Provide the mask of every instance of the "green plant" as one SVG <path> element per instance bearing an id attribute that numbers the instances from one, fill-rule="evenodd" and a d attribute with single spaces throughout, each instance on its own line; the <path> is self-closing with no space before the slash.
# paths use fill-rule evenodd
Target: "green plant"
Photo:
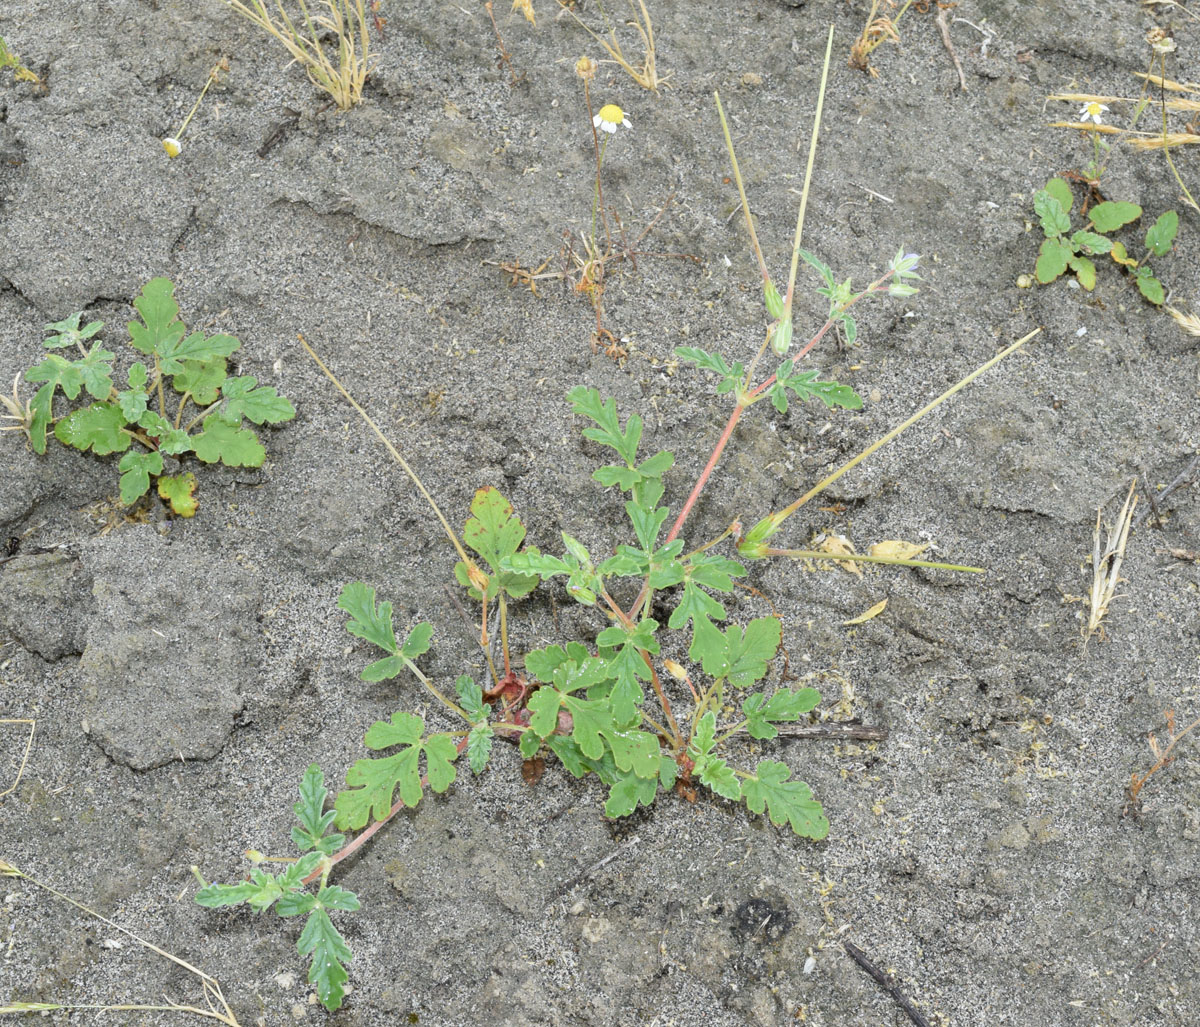
<path id="1" fill-rule="evenodd" d="M 271 11 L 266 0 L 223 0 L 229 7 L 279 41 L 305 71 L 312 82 L 331 96 L 340 110 L 346 111 L 361 101 L 364 84 L 374 67 L 368 32 L 368 15 L 364 0 L 324 0 L 328 15 L 311 15 L 305 0 L 297 0 L 302 22 L 301 28 L 287 12 L 281 0 L 274 0 L 275 12 Z M 322 40 L 326 34 L 332 35 L 336 50 L 336 60 L 330 57 Z"/>
<path id="2" fill-rule="evenodd" d="M 351 891 L 326 883 L 334 862 L 329 857 L 344 844 L 345 835 L 328 832 L 336 813 L 323 811 L 327 793 L 320 769 L 315 763 L 307 768 L 299 789 L 300 801 L 292 807 L 300 824 L 291 828 L 292 840 L 302 854 L 298 859 L 284 858 L 270 860 L 253 852 L 254 867 L 246 880 L 235 885 L 208 884 L 200 877 L 201 887 L 194 898 L 198 904 L 212 908 L 245 903 L 258 914 L 274 906 L 276 913 L 283 918 L 306 916 L 305 925 L 296 946 L 300 954 L 312 957 L 308 980 L 316 986 L 319 997 L 329 1011 L 340 1007 L 348 975 L 344 965 L 353 955 L 330 918 L 330 911 L 357 911 L 360 900 Z M 285 863 L 286 869 L 274 875 L 260 868 L 267 861 Z M 320 881 L 316 894 L 305 891 L 306 882 L 315 879 Z"/>
<path id="3" fill-rule="evenodd" d="M 49 352 L 42 362 L 25 373 L 26 382 L 43 383 L 29 402 L 4 398 L 9 415 L 27 435 L 35 452 L 44 454 L 51 424 L 54 436 L 65 445 L 100 455 L 119 453 L 121 502 L 130 506 L 157 484 L 158 493 L 178 516 L 191 517 L 197 508 L 195 475 L 190 472 L 166 475 L 164 458 L 192 454 L 203 463 L 256 467 L 263 463 L 266 452 L 254 431 L 244 425 L 247 420 L 257 425 L 281 423 L 295 416 L 292 404 L 252 376 L 228 377 L 226 358 L 241 345 L 233 335 L 187 332 L 180 320 L 172 283 L 162 276 L 147 283 L 133 305 L 142 320 L 129 322 L 130 344 L 153 363 L 136 362 L 127 370 L 125 390 L 114 386 L 113 354 L 94 338 L 104 326 L 97 320 L 81 326 L 82 312 L 45 327 L 52 335 L 42 342 Z M 53 406 L 58 391 L 73 401 L 84 391 L 95 401 L 55 420 Z M 178 401 L 171 416 L 164 382 L 168 379 Z M 186 424 L 182 423 L 189 401 L 198 409 Z M 56 351 L 73 349 L 79 356 L 74 360 Z"/>
<path id="4" fill-rule="evenodd" d="M 376 755 L 355 761 L 329 813 L 315 798 L 322 779 L 316 766 L 305 772 L 297 843 L 318 850 L 283 883 L 262 873 L 245 884 L 205 886 L 204 904 L 277 903 L 319 878 L 323 893 L 331 867 L 358 849 L 401 809 L 419 803 L 426 787 L 442 793 L 455 781 L 463 752 L 472 773 L 484 771 L 497 741 L 515 744 L 527 760 L 549 752 L 577 779 L 593 774 L 606 786 L 605 815 L 622 818 L 673 789 L 691 798 L 702 787 L 806 838 L 822 839 L 830 829 L 823 807 L 783 761 L 762 757 L 748 770 L 739 766 L 737 741 L 745 735 L 767 742 L 814 710 L 821 698 L 812 687 L 765 686 L 783 634 L 778 615 L 730 625 L 724 599 L 747 572 L 745 562 L 774 557 L 812 559 L 828 553 L 770 548 L 768 541 L 797 509 L 837 478 L 1037 333 L 1009 347 L 783 510 L 768 515 L 744 535 L 739 520 L 696 547 L 688 549 L 680 533 L 744 411 L 768 398 L 777 410 L 786 410 L 791 398 L 820 401 L 828 408 L 858 409 L 862 402 L 850 387 L 798 370 L 797 363 L 836 325 L 855 335 L 850 309 L 870 295 L 911 296 L 918 258 L 901 250 L 878 279 L 857 293 L 816 257 L 801 250 L 802 200 L 786 297 L 772 284 L 747 215 L 763 275 L 766 310 L 773 322 L 749 367 L 697 349 L 679 350 L 680 356 L 722 376 L 716 388 L 735 402 L 727 426 L 669 530 L 663 476 L 675 464 L 672 452 L 641 453 L 643 421 L 635 412 L 622 422 L 614 401 L 583 385 L 567 393 L 574 413 L 586 422 L 582 435 L 607 450 L 610 458 L 591 475 L 602 488 L 616 490 L 628 520 L 628 539 L 602 557 L 563 531 L 561 554 L 526 545 L 526 526 L 494 487 L 477 490 L 460 539 L 419 478 L 302 338 L 302 345 L 368 424 L 424 496 L 458 555 L 454 576 L 480 610 L 480 646 L 488 668 L 486 686 L 459 674 L 451 696 L 423 672 L 418 662 L 431 646 L 434 626 L 422 621 L 398 633 L 392 605 L 364 581 L 347 583 L 337 600 L 350 632 L 383 653 L 360 672 L 372 683 L 412 674 L 455 724 L 447 730 L 403 709 L 369 725 L 363 741 Z M 559 579 L 571 600 L 600 614 L 597 634 L 533 649 L 514 661 L 508 631 L 508 605 Z M 791 310 L 796 272 L 801 257 L 820 273 L 831 308 L 824 323 L 804 346 L 792 348 Z M 848 554 L 837 559 L 961 571 L 980 569 L 897 557 Z M 315 965 L 310 974 L 326 1007 L 334 1009 L 342 997 L 341 980 L 322 980 Z M 754 369 L 769 346 L 781 361 L 774 373 L 758 382 Z M 490 653 L 489 623 L 491 610 L 498 615 L 501 667 Z M 362 832 L 337 851 L 328 827 Z M 669 607 L 664 624 L 655 613 Z M 717 550 L 732 538 L 733 551 Z"/>
<path id="5" fill-rule="evenodd" d="M 1164 212 L 1147 231 L 1144 240 L 1147 252 L 1140 261 L 1130 257 L 1123 242 L 1105 235 L 1137 220 L 1144 211 L 1135 203 L 1105 201 L 1088 208 L 1086 212 L 1088 227 L 1072 231 L 1070 214 L 1075 203 L 1069 183 L 1060 178 L 1052 178 L 1034 197 L 1034 205 L 1044 236 L 1035 267 L 1035 277 L 1041 284 L 1049 284 L 1070 269 L 1084 289 L 1091 291 L 1096 285 L 1096 266 L 1091 257 L 1106 254 L 1131 274 L 1141 294 L 1151 303 L 1160 306 L 1166 301 L 1164 287 L 1149 264 L 1150 257 L 1166 255 L 1171 249 L 1178 230 L 1178 214 L 1174 211 Z"/>
<path id="6" fill-rule="evenodd" d="M 40 89 L 44 90 L 45 84 L 39 76 L 24 65 L 18 55 L 10 49 L 4 39 L 0 36 L 0 70 L 11 69 L 14 81 L 29 83 Z"/>

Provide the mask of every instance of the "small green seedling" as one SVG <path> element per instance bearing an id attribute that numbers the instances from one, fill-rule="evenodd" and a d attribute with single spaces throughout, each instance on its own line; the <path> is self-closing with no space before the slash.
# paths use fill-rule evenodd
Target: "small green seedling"
<path id="1" fill-rule="evenodd" d="M 1146 253 L 1139 262 L 1128 254 L 1125 244 L 1106 235 L 1139 219 L 1144 210 L 1135 203 L 1104 201 L 1087 209 L 1088 227 L 1072 231 L 1070 214 L 1075 202 L 1069 183 L 1060 178 L 1053 178 L 1034 196 L 1034 208 L 1045 236 L 1041 245 L 1035 268 L 1035 277 L 1042 285 L 1054 281 L 1069 269 L 1085 290 L 1095 289 L 1097 268 L 1091 257 L 1107 254 L 1117 264 L 1128 270 L 1144 298 L 1159 307 L 1165 302 L 1165 289 L 1148 263 L 1152 256 L 1162 256 L 1170 252 L 1178 230 L 1178 215 L 1174 210 L 1163 213 L 1147 231 L 1145 237 Z"/>
<path id="2" fill-rule="evenodd" d="M 228 377 L 226 358 L 241 346 L 235 336 L 185 331 L 170 280 L 160 277 L 149 281 L 133 304 L 142 320 L 129 322 L 130 344 L 152 362 L 136 361 L 125 374 L 127 389 L 114 385 L 113 354 L 94 338 L 104 325 L 96 320 L 81 326 L 82 312 L 45 327 L 52 334 L 42 342 L 49 352 L 43 362 L 25 373 L 26 382 L 43 383 L 29 403 L 5 400 L 10 419 L 18 420 L 37 454 L 44 454 L 51 425 L 54 436 L 65 445 L 100 455 L 120 453 L 120 498 L 125 505 L 132 505 L 156 483 L 158 494 L 178 516 L 192 517 L 197 508 L 195 475 L 190 472 L 166 475 L 164 457 L 181 457 L 191 452 L 201 463 L 219 463 L 233 467 L 259 467 L 266 451 L 246 420 L 258 425 L 285 422 L 296 415 L 292 404 L 252 376 Z M 84 392 L 95 401 L 55 420 L 53 409 L 57 392 L 74 401 Z M 167 400 L 166 380 L 178 399 L 172 415 Z M 197 411 L 183 424 L 189 402 Z M 64 357 L 59 350 L 75 351 Z"/>
<path id="3" fill-rule="evenodd" d="M 251 857 L 258 864 L 251 870 L 248 879 L 236 885 L 204 884 L 194 897 L 197 903 L 210 908 L 246 904 L 258 914 L 274 906 L 279 917 L 307 916 L 297 946 L 300 953 L 311 957 L 308 981 L 315 985 L 320 1000 L 330 1011 L 340 1008 L 348 975 L 344 965 L 352 959 L 352 953 L 330 918 L 330 911 L 355 911 L 361 906 L 355 893 L 326 882 L 333 863 L 331 857 L 344 843 L 345 835 L 329 832 L 336 813 L 323 811 L 326 797 L 323 774 L 316 764 L 308 766 L 299 788 L 300 800 L 293 808 L 300 825 L 292 827 L 291 838 L 302 855 L 296 859 L 276 859 L 287 866 L 281 874 L 273 875 L 259 868 L 267 860 L 254 852 Z M 315 894 L 305 890 L 307 882 L 319 878 L 319 886 Z"/>

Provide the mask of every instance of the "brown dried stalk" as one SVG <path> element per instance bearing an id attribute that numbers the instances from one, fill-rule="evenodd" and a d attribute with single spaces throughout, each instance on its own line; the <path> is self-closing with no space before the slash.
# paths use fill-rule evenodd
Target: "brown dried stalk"
<path id="1" fill-rule="evenodd" d="M 1107 544 L 1101 549 L 1101 521 L 1103 506 L 1097 510 L 1092 561 L 1093 578 L 1089 596 L 1090 608 L 1088 623 L 1083 633 L 1088 640 L 1099 631 L 1103 639 L 1102 622 L 1109 612 L 1109 607 L 1116 595 L 1116 590 L 1121 582 L 1120 570 L 1137 501 L 1136 478 L 1132 483 L 1127 497 L 1114 527 L 1107 527 Z"/>

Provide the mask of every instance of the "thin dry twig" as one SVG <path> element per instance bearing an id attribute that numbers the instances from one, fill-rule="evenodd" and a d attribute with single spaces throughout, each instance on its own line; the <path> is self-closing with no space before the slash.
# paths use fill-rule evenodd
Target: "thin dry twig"
<path id="1" fill-rule="evenodd" d="M 966 80 L 961 63 L 954 48 L 951 37 L 948 19 L 948 8 L 939 8 L 935 20 L 940 32 L 944 45 L 950 56 L 957 72 L 961 91 L 966 93 L 967 89 Z"/>
<path id="2" fill-rule="evenodd" d="M 895 980 L 872 962 L 860 948 L 845 940 L 843 947 L 849 956 L 888 993 L 916 1027 L 930 1027 L 929 1021 L 903 992 Z"/>
<path id="3" fill-rule="evenodd" d="M 1168 740 L 1166 746 L 1161 746 L 1153 732 L 1149 732 L 1147 738 L 1152 753 L 1156 758 L 1156 762 L 1142 774 L 1132 773 L 1128 794 L 1130 806 L 1136 810 L 1139 801 L 1138 795 L 1151 776 L 1165 768 L 1176 758 L 1171 754 L 1178 742 L 1200 725 L 1200 717 L 1198 717 L 1181 730 L 1176 732 L 1174 710 L 1167 709 L 1165 715 Z"/>
<path id="4" fill-rule="evenodd" d="M 1116 590 L 1121 582 L 1120 570 L 1138 499 L 1135 478 L 1114 527 L 1106 527 L 1107 541 L 1103 549 L 1101 545 L 1101 522 L 1103 507 L 1098 508 L 1095 528 L 1092 561 L 1093 578 L 1089 596 L 1090 609 L 1088 621 L 1084 632 L 1085 638 L 1089 639 L 1099 631 L 1103 637 L 1102 622 L 1109 612 L 1109 607 L 1116 595 Z"/>
<path id="5" fill-rule="evenodd" d="M 29 733 L 22 759 L 13 782 L 8 788 L 0 792 L 0 799 L 16 790 L 22 777 L 30 756 L 36 728 L 36 719 L 21 718 L 19 719 L 0 719 L 0 725 L 9 724 L 27 724 L 29 728 Z"/>
<path id="6" fill-rule="evenodd" d="M 558 887 L 547 902 L 547 907 L 569 893 L 580 884 L 600 869 L 619 856 L 636 846 L 639 841 L 639 836 L 635 834 L 632 838 L 589 867 L 572 877 Z"/>
<path id="7" fill-rule="evenodd" d="M 1186 467 L 1170 482 L 1160 491 L 1147 490 L 1146 495 L 1150 505 L 1150 509 L 1145 511 L 1137 518 L 1134 528 L 1140 528 L 1150 516 L 1154 516 L 1157 523 L 1161 524 L 1161 518 L 1159 512 L 1159 504 L 1180 488 L 1194 482 L 1200 469 L 1200 452 L 1196 452 Z"/>

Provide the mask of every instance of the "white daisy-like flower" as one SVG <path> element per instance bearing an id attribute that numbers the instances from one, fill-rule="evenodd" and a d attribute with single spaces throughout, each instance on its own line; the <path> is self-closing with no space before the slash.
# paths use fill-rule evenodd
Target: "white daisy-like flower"
<path id="1" fill-rule="evenodd" d="M 593 124 L 596 129 L 612 134 L 617 132 L 618 127 L 631 128 L 630 121 L 621 108 L 615 104 L 607 104 L 600 109 L 593 119 Z"/>
<path id="2" fill-rule="evenodd" d="M 1108 106 L 1095 101 L 1091 101 L 1082 106 L 1079 113 L 1079 120 L 1084 123 L 1091 122 L 1097 125 L 1102 124 L 1102 115 L 1109 110 Z"/>
<path id="3" fill-rule="evenodd" d="M 161 140 L 162 147 L 169 158 L 173 159 L 179 155 L 182 148 L 182 144 L 177 138 L 171 137 L 166 137 Z"/>

